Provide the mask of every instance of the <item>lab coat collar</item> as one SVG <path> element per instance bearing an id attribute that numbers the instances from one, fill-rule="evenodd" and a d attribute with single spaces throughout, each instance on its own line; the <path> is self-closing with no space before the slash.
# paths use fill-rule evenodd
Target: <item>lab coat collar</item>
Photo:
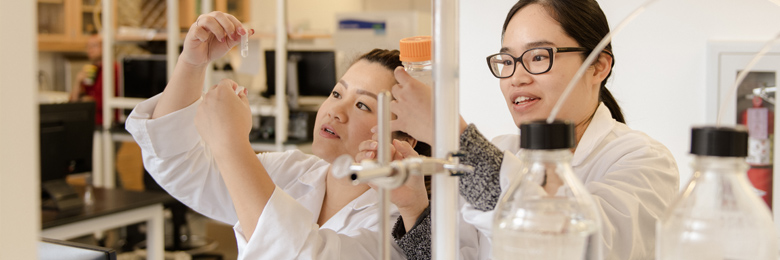
<path id="1" fill-rule="evenodd" d="M 301 186 L 295 189 L 295 193 L 290 193 L 297 201 L 312 213 L 312 222 L 316 223 L 322 209 L 322 202 L 324 198 L 326 188 L 325 179 L 327 175 L 329 164 L 325 163 L 324 165 L 318 166 L 325 169 L 319 169 L 311 170 L 298 177 L 298 181 Z"/>
<path id="2" fill-rule="evenodd" d="M 365 192 L 348 204 L 351 209 L 356 211 L 361 210 L 374 205 L 378 205 L 379 198 L 379 194 L 375 189 L 371 188 Z"/>
<path id="3" fill-rule="evenodd" d="M 586 159 L 611 130 L 617 122 L 613 119 L 609 110 L 603 103 L 600 103 L 590 123 L 577 146 L 572 158 L 572 166 L 575 167 L 583 163 Z"/>
<path id="4" fill-rule="evenodd" d="M 379 199 L 378 192 L 372 188 L 368 190 L 352 201 L 346 206 L 351 208 L 353 210 L 360 210 L 378 203 L 377 203 Z M 321 190 L 325 190 L 325 179 L 328 173 L 327 169 L 324 174 L 320 174 L 320 171 L 310 171 L 304 175 L 300 176 L 298 180 L 303 184 L 307 185 L 312 189 L 316 189 L 321 188 L 318 186 L 322 186 Z M 323 167 L 330 167 L 329 165 Z"/>
<path id="5" fill-rule="evenodd" d="M 299 177 L 298 179 L 300 183 L 310 187 L 312 190 L 322 185 L 324 190 L 325 179 L 329 171 L 330 164 L 328 164 L 319 167 L 323 167 L 328 168 L 324 172 L 320 170 L 312 170 L 307 172 Z"/>
<path id="6" fill-rule="evenodd" d="M 373 215 L 379 212 L 379 195 L 377 191 L 372 188 L 368 190 L 353 200 L 338 212 L 325 223 L 321 228 L 327 228 L 339 231 L 350 226 L 349 221 L 366 221 L 361 219 L 362 220 L 353 219 L 353 216 L 357 216 L 358 213 L 365 210 L 372 215 Z M 395 206 L 391 204 L 390 212 L 397 212 Z M 374 206 L 374 210 L 370 208 Z M 366 215 L 361 214 L 362 216 Z"/>
<path id="7" fill-rule="evenodd" d="M 338 231 L 347 227 L 351 216 L 360 211 L 369 209 L 369 207 L 375 206 L 378 213 L 379 195 L 377 191 L 373 189 L 369 189 L 353 200 L 328 220 L 322 227 Z M 328 171 L 326 169 L 322 175 L 322 171 L 310 171 L 298 178 L 300 183 L 309 187 L 304 196 L 311 198 L 299 200 L 299 202 L 304 201 L 310 201 L 318 205 L 313 204 L 306 207 L 311 210 L 315 219 L 313 221 L 316 223 L 322 204 L 326 188 L 325 179 Z M 391 204 L 390 212 L 397 212 L 396 207 Z M 315 199 L 314 197 L 320 197 Z"/>

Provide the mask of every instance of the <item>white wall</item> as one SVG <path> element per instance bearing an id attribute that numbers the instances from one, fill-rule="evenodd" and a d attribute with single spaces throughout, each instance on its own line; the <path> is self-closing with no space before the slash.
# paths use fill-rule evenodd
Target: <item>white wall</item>
<path id="1" fill-rule="evenodd" d="M 422 12 L 430 12 L 431 6 L 429 0 L 395 0 L 391 1 L 383 0 L 332 0 L 328 1 L 314 0 L 288 0 L 287 5 L 288 25 L 292 31 L 304 30 L 302 32 L 329 33 L 333 33 L 336 28 L 336 20 L 334 14 L 342 12 L 381 11 L 415 10 Z M 253 1 L 251 5 L 252 26 L 260 31 L 272 33 L 274 29 L 275 19 L 275 11 L 276 1 Z"/>
<path id="2" fill-rule="evenodd" d="M 507 12 L 516 1 L 512 0 L 499 0 L 487 2 L 478 0 L 461 0 L 460 10 L 461 14 L 460 19 L 460 71 L 460 106 L 461 114 L 467 122 L 476 124 L 479 130 L 489 139 L 502 134 L 518 133 L 508 109 L 503 99 L 499 85 L 499 80 L 492 76 L 487 68 L 485 57 L 491 54 L 498 52 L 501 47 L 501 29 Z"/>
<path id="3" fill-rule="evenodd" d="M 705 91 L 710 91 L 718 86 L 705 86 L 706 72 L 706 49 L 708 40 L 734 40 L 767 41 L 780 31 L 780 7 L 768 1 L 756 0 L 659 0 L 624 29 L 613 41 L 616 63 L 611 81 L 608 86 L 622 107 L 630 127 L 644 132 L 665 144 L 674 154 L 681 172 L 681 185 L 685 185 L 691 174 L 689 152 L 690 126 L 715 123 L 705 120 Z M 483 133 L 490 138 L 501 134 L 517 132 L 502 98 L 496 79 L 491 76 L 485 65 L 484 57 L 500 49 L 500 30 L 506 13 L 515 1 L 511 0 L 490 1 L 490 5 L 478 0 L 461 0 L 461 110 L 465 119 L 476 124 Z M 645 1 L 635 0 L 600 0 L 600 4 L 613 28 L 626 16 Z"/>
<path id="4" fill-rule="evenodd" d="M 335 13 L 342 12 L 355 12 L 364 10 L 363 0 L 340 0 L 328 1 L 306 0 L 287 0 L 287 6 L 288 26 L 290 31 L 296 32 L 300 30 L 304 32 L 323 33 L 331 33 L 336 29 L 335 18 Z M 276 1 L 253 1 L 251 5 L 251 24 L 257 31 L 269 33 L 274 33 L 276 14 Z"/>
<path id="5" fill-rule="evenodd" d="M 2 168 L 0 172 L 0 235 L 0 259 L 36 259 L 37 242 L 40 227 L 39 198 L 38 142 L 37 111 L 37 83 L 35 76 L 37 59 L 36 54 L 35 1 L 0 0 L 0 25 L 0 35 L 5 35 L 8 40 L 0 41 L 0 95 L 0 164 Z"/>

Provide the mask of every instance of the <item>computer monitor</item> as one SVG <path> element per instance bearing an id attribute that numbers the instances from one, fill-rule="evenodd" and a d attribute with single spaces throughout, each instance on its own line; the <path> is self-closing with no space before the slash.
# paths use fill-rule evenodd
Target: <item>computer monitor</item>
<path id="1" fill-rule="evenodd" d="M 321 97 L 328 97 L 337 81 L 336 72 L 335 53 L 332 51 L 288 51 L 288 68 L 292 67 L 294 70 L 288 69 L 288 76 L 297 74 L 297 76 L 288 81 L 288 88 L 297 83 L 298 89 L 288 89 L 288 93 L 291 92 L 299 97 L 308 97 L 312 96 Z M 265 68 L 267 80 L 267 88 L 262 96 L 269 97 L 275 94 L 275 50 L 267 50 L 265 53 Z"/>
<path id="2" fill-rule="evenodd" d="M 82 207 L 83 202 L 66 182 L 67 175 L 92 171 L 93 138 L 95 127 L 95 102 L 80 102 L 76 103 L 39 104 L 40 118 L 40 177 L 42 188 L 43 207 L 65 210 Z"/>
<path id="3" fill-rule="evenodd" d="M 125 97 L 149 98 L 163 91 L 167 84 L 167 60 L 165 55 L 135 55 L 133 56 L 126 56 L 121 58 L 120 76 L 120 96 Z"/>
<path id="4" fill-rule="evenodd" d="M 121 57 L 119 79 L 119 88 L 118 97 L 144 98 L 150 98 L 162 92 L 167 84 L 167 59 L 165 55 L 133 55 Z M 126 118 L 130 113 L 132 109 L 126 109 L 119 116 L 117 120 L 120 124 L 124 122 Z"/>

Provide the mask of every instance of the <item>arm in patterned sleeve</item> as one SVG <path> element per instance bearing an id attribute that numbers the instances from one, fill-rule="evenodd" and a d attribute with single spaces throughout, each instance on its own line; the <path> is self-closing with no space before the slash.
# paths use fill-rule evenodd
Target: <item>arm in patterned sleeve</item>
<path id="1" fill-rule="evenodd" d="M 408 260 L 424 260 L 431 259 L 431 225 L 430 204 L 421 214 L 416 221 L 413 227 L 407 233 L 401 216 L 398 218 L 396 223 L 393 228 L 392 233 L 394 240 L 403 251 Z"/>
<path id="2" fill-rule="evenodd" d="M 465 155 L 459 162 L 476 168 L 474 172 L 460 177 L 460 192 L 467 202 L 474 206 L 477 210 L 488 211 L 494 209 L 501 193 L 499 174 L 503 158 L 503 152 L 494 145 L 479 132 L 474 124 L 469 124 L 465 131 L 460 135 L 460 152 Z"/>

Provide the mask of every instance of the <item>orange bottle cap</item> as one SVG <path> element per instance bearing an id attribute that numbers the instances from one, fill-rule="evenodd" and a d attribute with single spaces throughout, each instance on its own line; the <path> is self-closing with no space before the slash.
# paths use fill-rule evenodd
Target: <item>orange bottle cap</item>
<path id="1" fill-rule="evenodd" d="M 400 40 L 400 60 L 407 62 L 417 62 L 431 60 L 431 48 L 432 36 L 416 36 L 412 37 L 404 38 Z"/>

